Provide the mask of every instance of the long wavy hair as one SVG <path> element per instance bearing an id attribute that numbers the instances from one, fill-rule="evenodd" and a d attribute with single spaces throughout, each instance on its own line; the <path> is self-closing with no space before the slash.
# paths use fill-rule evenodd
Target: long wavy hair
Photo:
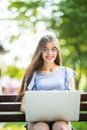
<path id="1" fill-rule="evenodd" d="M 57 56 L 55 60 L 55 64 L 60 65 L 58 66 L 62 65 L 61 55 L 60 51 L 60 47 L 58 41 L 56 37 L 52 35 L 46 35 L 42 37 L 39 41 L 37 47 L 33 56 L 31 62 L 27 68 L 25 72 L 25 74 L 22 81 L 21 87 L 19 92 L 18 97 L 17 99 L 21 101 L 22 97 L 23 97 L 24 93 L 27 89 L 28 85 L 30 82 L 34 72 L 38 70 L 43 64 L 42 53 L 43 49 L 48 42 L 52 43 L 57 49 Z"/>

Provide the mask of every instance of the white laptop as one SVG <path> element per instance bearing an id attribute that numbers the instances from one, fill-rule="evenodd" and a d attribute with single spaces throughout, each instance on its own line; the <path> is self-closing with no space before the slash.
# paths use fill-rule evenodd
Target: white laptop
<path id="1" fill-rule="evenodd" d="M 77 121 L 79 120 L 80 104 L 80 91 L 26 91 L 25 94 L 25 113 L 26 121 L 54 121 L 58 120 L 73 121 Z"/>

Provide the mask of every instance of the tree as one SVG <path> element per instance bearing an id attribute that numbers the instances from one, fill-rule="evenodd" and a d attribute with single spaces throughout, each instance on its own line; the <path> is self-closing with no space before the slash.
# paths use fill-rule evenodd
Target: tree
<path id="1" fill-rule="evenodd" d="M 18 21 L 18 25 L 23 28 L 28 27 L 34 32 L 38 31 L 36 29 L 36 27 L 37 23 L 41 21 L 45 23 L 46 28 L 55 32 L 60 41 L 60 43 L 62 50 L 63 60 L 63 64 L 66 65 L 70 66 L 70 65 L 77 71 L 78 75 L 77 84 L 77 89 L 80 80 L 83 74 L 86 76 L 87 76 L 87 59 L 86 61 L 87 53 L 87 41 L 86 37 L 87 31 L 87 1 L 85 0 L 84 1 L 80 0 L 75 0 L 69 1 L 71 0 L 65 0 L 55 1 L 51 0 L 47 1 L 46 0 L 40 1 L 41 0 L 33 1 L 35 0 L 24 1 L 18 0 L 20 1 L 14 0 L 16 1 L 10 1 L 10 5 L 9 8 L 11 12 L 12 10 L 12 16 L 13 14 L 12 20 L 16 20 Z M 44 13 L 46 9 L 50 9 L 50 13 L 49 17 L 43 14 L 43 11 Z"/>
<path id="2" fill-rule="evenodd" d="M 59 38 L 61 42 L 61 44 L 63 51 L 63 60 L 65 65 L 68 64 L 68 65 L 71 64 L 74 69 L 76 69 L 79 75 L 78 74 L 77 87 L 79 82 L 79 81 L 84 73 L 85 76 L 87 76 L 87 57 L 87 40 L 86 36 L 87 32 L 87 1 L 85 0 L 84 1 L 80 0 L 71 0 L 73 1 L 67 0 L 62 0 L 61 2 L 55 5 L 57 7 L 52 10 L 52 17 L 47 21 L 51 21 L 48 27 L 49 28 L 55 31 Z M 59 12 L 60 17 L 58 19 L 57 15 Z"/>

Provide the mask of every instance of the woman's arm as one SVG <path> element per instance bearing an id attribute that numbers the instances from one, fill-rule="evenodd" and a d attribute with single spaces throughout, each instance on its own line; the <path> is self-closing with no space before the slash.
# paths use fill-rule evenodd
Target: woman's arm
<path id="1" fill-rule="evenodd" d="M 75 90 L 75 81 L 73 77 L 72 80 L 71 78 L 69 82 L 71 89 L 71 90 Z"/>
<path id="2" fill-rule="evenodd" d="M 21 104 L 20 109 L 20 110 L 25 113 L 25 100 L 23 95 Z"/>

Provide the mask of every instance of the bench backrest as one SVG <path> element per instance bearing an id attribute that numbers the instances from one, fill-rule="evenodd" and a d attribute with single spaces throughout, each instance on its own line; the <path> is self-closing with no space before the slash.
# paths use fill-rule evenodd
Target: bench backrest
<path id="1" fill-rule="evenodd" d="M 25 114 L 21 112 L 20 111 L 20 106 L 21 102 L 16 102 L 16 99 L 17 95 L 0 95 L 0 122 L 25 122 Z M 80 111 L 79 121 L 87 121 L 87 93 L 83 93 L 85 94 L 81 94 L 81 98 Z"/>

